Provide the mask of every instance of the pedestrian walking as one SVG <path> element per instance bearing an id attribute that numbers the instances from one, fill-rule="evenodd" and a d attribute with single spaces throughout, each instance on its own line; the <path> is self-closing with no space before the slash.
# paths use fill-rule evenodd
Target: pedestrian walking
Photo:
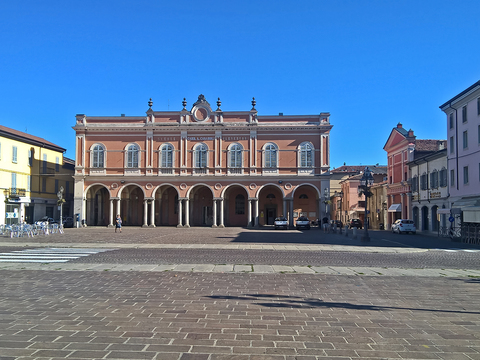
<path id="1" fill-rule="evenodd" d="M 122 232 L 122 221 L 119 213 L 116 218 L 115 229 L 115 231 L 116 233 L 118 228 L 120 233 Z"/>
<path id="2" fill-rule="evenodd" d="M 329 226 L 328 221 L 328 217 L 325 216 L 322 220 L 324 233 L 328 232 L 328 228 Z"/>

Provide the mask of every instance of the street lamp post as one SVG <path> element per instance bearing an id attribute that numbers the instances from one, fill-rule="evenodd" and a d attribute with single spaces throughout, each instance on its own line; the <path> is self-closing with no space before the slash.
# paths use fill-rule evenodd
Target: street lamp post
<path id="1" fill-rule="evenodd" d="M 63 201 L 64 203 L 63 194 L 64 189 L 62 185 L 57 193 L 58 201 L 59 206 L 60 204 L 60 220 L 59 224 L 60 228 L 63 228 Z"/>
<path id="2" fill-rule="evenodd" d="M 336 209 L 336 219 L 337 217 L 337 213 L 339 218 L 338 220 L 343 223 L 342 220 L 342 207 L 343 191 L 337 192 L 336 190 L 334 196 L 339 198 L 340 200 L 340 204 L 339 208 Z"/>
<path id="3" fill-rule="evenodd" d="M 361 179 L 360 180 L 360 186 L 358 187 L 359 193 L 365 196 L 365 222 L 364 226 L 365 230 L 364 235 L 361 239 L 361 241 L 370 241 L 370 238 L 368 232 L 368 199 L 372 194 L 370 189 L 374 182 L 374 179 L 372 173 L 368 167 L 365 167 L 365 169 Z"/>

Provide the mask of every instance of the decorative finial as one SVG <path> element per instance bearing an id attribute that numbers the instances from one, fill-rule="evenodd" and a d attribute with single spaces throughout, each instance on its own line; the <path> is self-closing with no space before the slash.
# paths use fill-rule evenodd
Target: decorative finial
<path id="1" fill-rule="evenodd" d="M 183 110 L 186 110 L 186 104 L 187 106 L 186 98 L 183 98 L 182 104 L 183 106 Z"/>
<path id="2" fill-rule="evenodd" d="M 152 98 L 150 98 L 148 103 L 150 110 L 153 104 L 152 99 Z"/>
<path id="3" fill-rule="evenodd" d="M 255 109 L 256 103 L 254 96 L 252 99 L 253 99 L 251 103 L 252 103 L 252 110 L 257 110 Z"/>
<path id="4" fill-rule="evenodd" d="M 217 107 L 216 111 L 221 111 L 221 107 L 220 109 L 221 106 L 221 103 L 220 98 L 218 98 L 217 103 Z"/>

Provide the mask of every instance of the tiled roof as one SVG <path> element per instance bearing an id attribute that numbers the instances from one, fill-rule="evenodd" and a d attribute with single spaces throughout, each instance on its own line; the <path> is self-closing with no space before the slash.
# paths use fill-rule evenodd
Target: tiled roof
<path id="1" fill-rule="evenodd" d="M 416 140 L 415 143 L 415 151 L 437 151 L 447 147 L 447 141 L 445 140 Z"/>
<path id="2" fill-rule="evenodd" d="M 368 166 L 372 172 L 377 173 L 386 173 L 387 171 L 387 166 L 379 165 L 364 165 L 352 166 L 344 165 L 332 170 L 331 169 L 331 173 L 356 173 L 363 172 L 366 166 Z"/>
<path id="3" fill-rule="evenodd" d="M 49 147 L 54 148 L 58 151 L 63 152 L 67 150 L 57 145 L 42 138 L 26 133 L 0 125 L 0 135 L 10 137 L 20 141 L 24 141 L 30 143 L 38 143 L 46 145 Z"/>

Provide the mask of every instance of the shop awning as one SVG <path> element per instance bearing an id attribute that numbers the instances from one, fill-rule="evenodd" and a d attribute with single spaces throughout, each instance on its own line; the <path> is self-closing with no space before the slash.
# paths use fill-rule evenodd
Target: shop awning
<path id="1" fill-rule="evenodd" d="M 388 212 L 401 212 L 401 204 L 393 204 L 388 208 Z"/>
<path id="2" fill-rule="evenodd" d="M 449 214 L 451 213 L 451 209 L 449 208 L 440 208 L 442 209 L 437 209 L 437 214 Z"/>
<path id="3" fill-rule="evenodd" d="M 460 208 L 464 210 L 469 207 L 480 206 L 480 197 L 478 196 L 472 196 L 470 197 L 464 197 L 456 201 L 451 205 L 456 208 Z"/>
<path id="4" fill-rule="evenodd" d="M 464 222 L 475 223 L 480 223 L 480 207 L 476 206 L 478 207 L 473 207 L 465 208 L 463 211 L 463 220 Z"/>

